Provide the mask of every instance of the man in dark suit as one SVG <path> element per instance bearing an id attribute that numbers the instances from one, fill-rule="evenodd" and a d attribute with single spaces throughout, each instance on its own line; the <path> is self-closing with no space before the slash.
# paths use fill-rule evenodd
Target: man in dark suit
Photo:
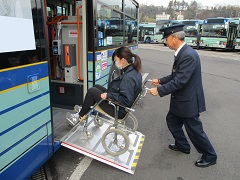
<path id="1" fill-rule="evenodd" d="M 201 33 L 201 32 L 197 33 L 196 39 L 197 49 L 198 51 L 200 47 Z"/>
<path id="2" fill-rule="evenodd" d="M 204 93 L 202 83 L 200 58 L 195 50 L 194 50 L 184 42 L 185 34 L 183 30 L 183 23 L 160 29 L 164 33 L 164 37 L 169 48 L 175 51 L 175 58 L 171 75 L 158 79 L 153 79 L 151 84 L 158 86 L 155 88 L 151 88 L 148 93 L 156 96 L 158 95 L 162 97 L 171 93 L 170 109 L 166 117 L 167 125 L 175 140 L 175 144 L 170 144 L 169 147 L 171 150 L 178 151 L 188 154 L 190 153 L 190 146 L 182 128 L 184 126 L 191 141 L 197 150 L 202 156 L 200 160 L 196 161 L 195 165 L 198 167 L 207 167 L 211 165 L 216 164 L 217 156 L 215 151 L 206 134 L 203 129 L 202 123 L 199 117 L 200 112 L 206 111 Z"/>

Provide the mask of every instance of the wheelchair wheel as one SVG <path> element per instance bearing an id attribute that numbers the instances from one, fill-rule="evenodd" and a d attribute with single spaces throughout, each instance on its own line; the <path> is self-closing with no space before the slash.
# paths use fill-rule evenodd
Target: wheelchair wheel
<path id="1" fill-rule="evenodd" d="M 109 129 L 103 134 L 102 139 L 102 144 L 104 148 L 107 152 L 107 153 L 111 155 L 116 156 L 120 155 L 124 153 L 128 150 L 130 142 L 129 138 L 122 130 L 114 128 L 110 129 Z"/>
<path id="2" fill-rule="evenodd" d="M 138 126 L 138 122 L 135 116 L 131 113 L 129 113 L 128 117 L 122 122 L 119 123 L 125 125 L 128 130 L 133 131 L 133 132 L 137 130 Z"/>
<path id="3" fill-rule="evenodd" d="M 89 130 L 84 130 L 83 133 L 83 137 L 88 140 L 92 140 L 93 139 L 93 135 L 91 131 Z"/>

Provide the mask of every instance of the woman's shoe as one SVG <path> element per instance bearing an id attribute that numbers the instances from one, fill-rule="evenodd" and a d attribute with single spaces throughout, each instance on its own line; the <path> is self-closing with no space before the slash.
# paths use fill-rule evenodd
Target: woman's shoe
<path id="1" fill-rule="evenodd" d="M 75 105 L 74 108 L 74 110 L 78 113 L 81 111 L 82 107 L 78 105 Z"/>
<path id="2" fill-rule="evenodd" d="M 66 118 L 69 125 L 74 126 L 78 123 L 79 115 L 78 113 L 73 114 L 68 112 L 66 114 Z"/>

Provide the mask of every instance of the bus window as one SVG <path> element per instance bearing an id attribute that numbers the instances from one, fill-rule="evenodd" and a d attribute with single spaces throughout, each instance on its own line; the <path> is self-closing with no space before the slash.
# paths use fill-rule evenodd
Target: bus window
<path id="1" fill-rule="evenodd" d="M 98 23 L 98 42 L 99 40 L 98 46 L 106 46 L 110 45 L 123 44 L 123 31 L 124 33 L 123 26 L 123 15 L 120 13 L 106 6 L 99 3 L 98 3 L 97 7 L 98 15 L 97 19 Z M 111 16 L 111 17 L 109 16 L 110 14 Z"/>
<path id="2" fill-rule="evenodd" d="M 61 16 L 62 15 L 66 15 L 66 8 L 64 7 L 57 6 L 57 15 Z"/>
<path id="3" fill-rule="evenodd" d="M 128 0 L 125 0 L 125 11 L 126 15 L 130 16 L 134 18 L 137 18 L 137 10 L 136 5 L 134 5 L 132 1 Z"/>
<path id="4" fill-rule="evenodd" d="M 137 22 L 133 19 L 129 17 L 126 16 L 125 19 L 126 23 L 125 24 L 125 30 L 126 28 L 125 34 L 126 32 L 125 38 L 125 42 L 126 44 L 131 43 L 132 43 L 136 42 L 137 38 Z"/>
<path id="5" fill-rule="evenodd" d="M 32 6 L 32 16 L 34 29 L 35 45 L 35 49 L 23 51 L 22 50 L 16 51 L 0 52 L 0 69 L 3 69 L 17 66 L 22 65 L 29 64 L 37 62 L 44 60 L 46 60 L 46 52 L 45 46 L 46 48 L 46 42 L 44 38 L 45 36 L 43 31 L 44 31 L 42 27 L 44 27 L 43 23 L 45 22 L 41 21 L 41 17 L 43 17 L 43 15 L 41 11 L 37 10 L 36 4 L 32 2 L 31 4 Z"/>

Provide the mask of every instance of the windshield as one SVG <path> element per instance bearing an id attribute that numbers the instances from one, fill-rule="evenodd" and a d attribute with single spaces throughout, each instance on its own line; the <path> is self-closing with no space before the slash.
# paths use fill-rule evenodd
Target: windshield
<path id="1" fill-rule="evenodd" d="M 212 36 L 217 37 L 215 36 L 225 37 L 226 35 L 226 29 L 224 25 L 225 24 L 205 24 L 203 25 L 202 26 L 202 36 Z"/>
<path id="2" fill-rule="evenodd" d="M 196 24 L 192 25 L 186 25 L 183 27 L 184 33 L 185 31 L 185 36 L 196 36 L 197 34 L 197 29 L 195 25 Z"/>
<path id="3" fill-rule="evenodd" d="M 162 28 L 170 26 L 170 22 L 162 22 L 160 24 L 159 22 L 156 26 L 159 28 Z"/>
<path id="4" fill-rule="evenodd" d="M 156 34 L 162 34 L 164 33 L 159 31 L 161 30 L 159 29 L 167 27 L 171 25 L 171 22 L 167 21 L 163 22 L 165 21 L 161 22 L 158 22 L 156 26 Z"/>

